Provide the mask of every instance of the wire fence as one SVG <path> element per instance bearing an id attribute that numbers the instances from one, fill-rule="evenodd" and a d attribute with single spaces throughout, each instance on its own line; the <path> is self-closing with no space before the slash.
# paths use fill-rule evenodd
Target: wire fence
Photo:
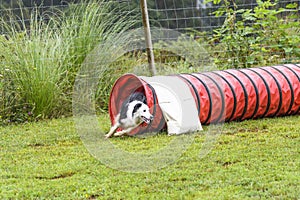
<path id="1" fill-rule="evenodd" d="M 224 6 L 224 2 L 215 4 L 211 1 L 203 0 L 147 0 L 150 15 L 150 19 L 152 19 L 152 24 L 161 26 L 165 28 L 180 30 L 195 29 L 201 31 L 211 31 L 216 28 L 219 28 L 223 23 L 226 17 L 225 15 L 221 16 L 215 16 L 213 13 Z M 25 0 L 21 1 L 17 0 L 0 0 L 0 4 L 1 6 L 0 11 L 9 10 L 13 10 L 15 14 L 19 14 L 21 9 L 25 8 L 30 10 L 38 7 L 42 12 L 47 10 L 62 9 L 66 7 L 71 3 L 80 3 L 82 0 L 52 0 L 48 1 L 34 0 Z M 242 0 L 230 1 L 231 6 L 236 5 L 238 9 L 253 9 L 258 5 L 256 0 Z M 122 7 L 130 13 L 133 9 L 139 9 L 139 0 L 110 0 L 113 1 L 120 2 Z M 276 8 L 284 8 L 289 4 L 295 3 L 299 5 L 299 0 L 281 0 L 279 1 L 270 1 L 272 2 L 276 2 Z"/>
<path id="2" fill-rule="evenodd" d="M 235 1 L 230 0 L 216 1 L 192 0 L 165 0 L 159 1 L 149 1 L 150 6 L 149 10 L 152 21 L 152 26 L 161 27 L 179 31 L 191 35 L 208 50 L 218 68 L 238 68 L 280 64 L 294 62 L 299 62 L 299 31 L 300 33 L 299 24 L 299 1 L 292 0 L 272 1 L 239 0 Z"/>
<path id="3" fill-rule="evenodd" d="M 94 5 L 85 5 L 89 1 L 75 0 L 52 0 L 48 1 L 32 0 L 0 0 L 0 92 L 0 119 L 12 121 L 24 121 L 41 117 L 55 117 L 70 113 L 71 107 L 71 95 L 76 73 L 87 56 L 99 42 L 109 39 L 119 41 L 110 35 L 123 33 L 143 27 L 139 0 L 114 0 L 92 1 Z M 164 66 L 157 65 L 159 73 L 163 73 L 162 68 L 167 69 L 165 73 L 173 73 L 197 71 L 211 63 L 220 69 L 251 67 L 289 63 L 300 63 L 300 21 L 299 0 L 264 1 L 254 0 L 149 0 L 147 1 L 154 51 L 155 61 Z M 143 67 L 147 61 L 146 50 L 127 52 L 125 58 L 118 59 L 116 64 L 107 68 L 104 74 L 98 77 L 100 81 L 99 88 L 97 92 L 100 108 L 106 110 L 109 93 L 111 86 L 117 77 L 123 73 L 130 72 L 144 73 L 147 69 Z M 130 44 L 132 38 L 127 38 L 126 42 Z"/>

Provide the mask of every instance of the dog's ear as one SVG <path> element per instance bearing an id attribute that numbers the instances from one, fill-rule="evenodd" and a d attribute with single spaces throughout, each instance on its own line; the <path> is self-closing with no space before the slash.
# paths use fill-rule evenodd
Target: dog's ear
<path id="1" fill-rule="evenodd" d="M 137 103 L 134 107 L 132 114 L 133 117 L 134 115 L 134 113 L 136 113 L 138 109 L 142 106 L 142 103 Z"/>
<path id="2" fill-rule="evenodd" d="M 137 100 L 138 100 L 144 103 L 145 104 L 147 104 L 146 98 L 144 94 L 139 92 L 137 95 Z"/>
<path id="3" fill-rule="evenodd" d="M 147 100 L 145 96 L 143 94 L 142 99 L 141 101 L 145 104 L 147 104 Z"/>
<path id="4" fill-rule="evenodd" d="M 140 92 L 134 92 L 129 98 L 129 102 L 131 102 L 135 100 L 143 102 L 145 104 L 147 104 L 147 100 L 144 94 Z"/>

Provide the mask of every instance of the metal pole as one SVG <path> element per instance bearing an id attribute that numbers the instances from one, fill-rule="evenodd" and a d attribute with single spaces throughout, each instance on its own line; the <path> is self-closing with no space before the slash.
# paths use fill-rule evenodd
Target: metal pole
<path id="1" fill-rule="evenodd" d="M 152 42 L 150 28 L 149 18 L 147 6 L 147 1 L 145 0 L 140 0 L 141 9 L 142 13 L 143 23 L 145 35 L 146 45 L 147 57 L 148 59 L 149 69 L 152 76 L 156 75 L 156 71 L 154 57 Z"/>

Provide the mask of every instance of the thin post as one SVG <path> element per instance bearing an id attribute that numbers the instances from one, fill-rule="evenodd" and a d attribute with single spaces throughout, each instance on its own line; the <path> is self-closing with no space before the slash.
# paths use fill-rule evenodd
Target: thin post
<path id="1" fill-rule="evenodd" d="M 147 0 L 140 0 L 141 9 L 142 13 L 143 23 L 145 35 L 146 45 L 147 57 L 148 59 L 149 69 L 152 76 L 156 75 L 156 71 L 154 57 L 152 41 L 151 36 L 149 18 L 147 6 Z"/>

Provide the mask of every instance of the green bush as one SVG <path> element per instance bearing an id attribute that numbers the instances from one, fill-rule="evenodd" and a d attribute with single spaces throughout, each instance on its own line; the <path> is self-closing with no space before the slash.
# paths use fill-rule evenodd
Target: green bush
<path id="1" fill-rule="evenodd" d="M 257 66 L 271 65 L 284 63 L 299 62 L 300 60 L 300 23 L 298 11 L 299 5 L 296 3 L 290 4 L 285 8 L 277 8 L 277 3 L 269 0 L 267 1 L 257 1 L 258 5 L 252 9 L 238 9 L 234 2 L 235 1 L 224 0 L 224 5 L 214 13 L 217 16 L 226 16 L 223 26 L 215 30 L 211 39 L 212 51 L 214 54 L 215 62 L 219 67 L 220 69 L 235 68 L 241 68 Z M 220 3 L 220 0 L 216 1 L 213 3 Z"/>

